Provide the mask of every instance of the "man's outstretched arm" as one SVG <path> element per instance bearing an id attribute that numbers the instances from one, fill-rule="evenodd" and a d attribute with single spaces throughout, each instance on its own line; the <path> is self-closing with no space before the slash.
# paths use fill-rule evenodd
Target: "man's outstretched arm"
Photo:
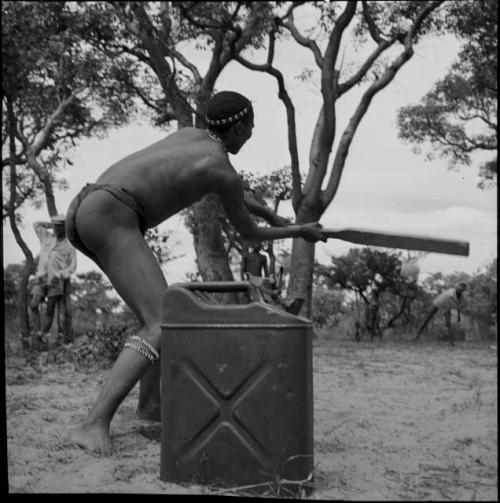
<path id="1" fill-rule="evenodd" d="M 263 241 L 287 238 L 295 238 L 299 237 L 311 242 L 326 241 L 321 231 L 322 227 L 318 222 L 299 225 L 289 225 L 285 227 L 264 227 L 256 225 L 251 216 L 246 205 L 241 181 L 236 177 L 225 177 L 220 179 L 217 186 L 218 192 L 225 210 L 226 214 L 231 222 L 243 238 L 250 241 Z"/>
<path id="2" fill-rule="evenodd" d="M 247 193 L 244 193 L 244 202 L 249 212 L 264 219 L 271 225 L 278 227 L 284 227 L 292 224 L 288 219 L 287 219 L 278 215 L 268 207 L 258 202 L 254 197 Z"/>

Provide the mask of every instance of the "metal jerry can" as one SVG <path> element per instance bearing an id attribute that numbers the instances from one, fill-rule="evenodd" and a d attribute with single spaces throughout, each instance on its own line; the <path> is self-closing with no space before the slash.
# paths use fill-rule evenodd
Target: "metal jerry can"
<path id="1" fill-rule="evenodd" d="M 160 480 L 178 483 L 185 482 L 225 487 L 259 484 L 284 479 L 296 481 L 311 477 L 313 468 L 312 326 L 309 320 L 288 313 L 263 302 L 254 286 L 247 282 L 205 282 L 176 285 L 169 288 L 164 296 L 161 350 L 161 378 L 162 420 Z M 207 292 L 242 292 L 250 292 L 250 302 L 242 304 L 220 304 L 208 302 L 199 294 Z"/>

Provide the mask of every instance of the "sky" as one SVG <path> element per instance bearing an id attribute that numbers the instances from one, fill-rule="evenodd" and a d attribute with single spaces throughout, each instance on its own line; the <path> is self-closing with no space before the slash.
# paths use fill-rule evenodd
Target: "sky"
<path id="1" fill-rule="evenodd" d="M 490 263 L 497 255 L 497 190 L 480 190 L 477 186 L 479 180 L 476 166 L 450 170 L 448 160 L 427 161 L 423 154 L 416 155 L 411 147 L 397 138 L 397 110 L 402 106 L 417 102 L 447 72 L 459 50 L 459 42 L 449 37 L 428 39 L 416 45 L 414 57 L 406 64 L 389 86 L 375 97 L 354 138 L 336 197 L 320 220 L 324 227 L 340 228 L 351 227 L 413 235 L 417 234 L 470 242 L 470 255 L 466 257 L 429 253 L 420 259 L 421 277 L 436 272 L 447 274 L 461 271 L 471 274 Z M 277 87 L 273 77 L 266 74 L 252 72 L 233 62 L 224 71 L 217 83 L 217 90 L 235 90 L 245 95 L 254 102 L 255 126 L 252 137 L 238 155 L 229 155 L 235 169 L 262 174 L 268 173 L 290 163 L 288 148 L 285 107 L 277 97 Z M 137 122 L 108 134 L 107 138 L 83 140 L 74 150 L 72 158 L 73 166 L 65 173 L 69 190 L 55 192 L 58 209 L 63 214 L 73 198 L 86 183 L 95 181 L 101 173 L 118 160 L 163 138 L 168 132 L 156 129 L 144 122 Z M 321 102 L 316 72 L 308 83 L 295 78 L 306 68 L 314 69 L 311 52 L 291 42 L 278 45 L 275 62 L 286 76 L 287 87 L 296 107 L 297 134 L 301 171 L 307 172 L 309 147 Z M 173 232 L 169 243 L 173 253 L 181 257 L 168 263 L 164 269 L 169 284 L 186 280 L 185 274 L 195 271 L 193 238 L 186 229 L 180 217 L 174 217 L 159 226 L 161 231 Z M 40 247 L 31 225 L 38 220 L 48 220 L 47 209 L 26 208 L 23 217 L 23 237 L 36 255 Z M 316 259 L 328 265 L 331 256 L 343 254 L 356 245 L 338 240 L 316 244 Z M 363 88 L 357 88 L 343 98 L 338 107 L 338 138 L 349 120 Z M 15 241 L 9 226 L 3 223 L 3 264 L 21 262 L 24 256 Z M 90 259 L 77 252 L 78 272 L 85 272 L 97 268 Z M 346 64 L 359 57 L 353 47 L 345 46 L 341 49 Z M 207 61 L 197 53 L 184 48 L 202 70 Z M 290 205 L 285 204 L 279 212 L 284 216 L 294 218 Z M 257 52 L 247 57 L 255 62 L 263 62 L 263 55 Z"/>

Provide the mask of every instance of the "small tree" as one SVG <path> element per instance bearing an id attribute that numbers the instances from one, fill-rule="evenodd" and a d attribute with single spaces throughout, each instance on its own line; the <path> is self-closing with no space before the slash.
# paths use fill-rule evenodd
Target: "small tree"
<path id="1" fill-rule="evenodd" d="M 338 323 L 339 317 L 346 311 L 345 300 L 345 296 L 343 292 L 340 288 L 335 288 L 315 287 L 313 297 L 311 321 L 318 327 L 333 327 Z"/>
<path id="2" fill-rule="evenodd" d="M 67 153 L 79 138 L 95 134 L 102 134 L 110 127 L 127 121 L 133 102 L 113 76 L 114 64 L 124 64 L 126 68 L 131 69 L 126 61 L 113 61 L 101 57 L 82 40 L 81 34 L 88 29 L 88 19 L 79 15 L 74 5 L 66 2 L 2 2 L 2 86 L 4 106 L 2 110 L 2 166 L 10 166 L 10 171 L 3 179 L 4 192 L 3 217 L 8 218 L 15 238 L 26 258 L 26 267 L 19 293 L 19 313 L 23 340 L 29 336 L 29 324 L 27 310 L 27 286 L 29 274 L 34 270 L 34 258 L 22 236 L 18 225 L 22 223 L 20 212 L 24 202 L 40 202 L 43 193 L 49 216 L 58 214 L 54 192 L 55 187 L 66 188 L 65 180 L 60 177 L 62 167 L 72 165 Z M 70 327 L 70 320 L 66 319 L 66 324 Z"/>
<path id="3" fill-rule="evenodd" d="M 351 291 L 361 299 L 364 305 L 364 319 L 358 319 L 359 323 L 369 332 L 372 338 L 376 335 L 381 335 L 384 330 L 393 326 L 408 310 L 408 306 L 419 293 L 419 287 L 401 276 L 401 253 L 388 253 L 372 248 L 352 248 L 346 255 L 331 258 L 332 265 L 328 266 L 317 264 L 315 273 L 318 281 L 329 287 L 339 287 L 345 290 Z"/>

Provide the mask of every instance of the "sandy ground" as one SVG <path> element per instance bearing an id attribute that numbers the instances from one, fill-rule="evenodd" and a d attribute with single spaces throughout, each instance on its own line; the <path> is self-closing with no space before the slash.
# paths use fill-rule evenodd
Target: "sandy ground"
<path id="1" fill-rule="evenodd" d="M 373 500 L 498 500 L 497 407 L 497 351 L 488 344 L 459 343 L 453 350 L 445 343 L 342 342 L 317 338 L 314 344 L 315 492 L 308 497 L 314 499 Z M 19 358 L 9 358 L 6 370 L 9 493 L 120 493 L 211 494 L 208 489 L 197 486 L 181 486 L 159 481 L 159 425 L 135 419 L 135 409 L 138 391 L 136 387 L 119 409 L 111 426 L 117 453 L 107 458 L 99 458 L 67 444 L 64 434 L 84 417 L 107 372 L 82 372 L 70 364 L 34 368 Z"/>

